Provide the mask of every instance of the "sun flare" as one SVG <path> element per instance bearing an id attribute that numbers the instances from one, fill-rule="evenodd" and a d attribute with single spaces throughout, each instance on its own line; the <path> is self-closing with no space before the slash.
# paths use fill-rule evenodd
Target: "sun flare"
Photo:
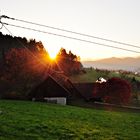
<path id="1" fill-rule="evenodd" d="M 51 60 L 55 60 L 57 55 L 57 53 L 51 52 L 49 52 L 49 56 Z"/>
<path id="2" fill-rule="evenodd" d="M 56 60 L 57 54 L 59 53 L 60 49 L 59 47 L 54 47 L 52 44 L 52 47 L 48 46 L 48 48 L 45 48 L 47 51 L 49 55 L 49 58 L 52 60 Z"/>
<path id="3" fill-rule="evenodd" d="M 57 59 L 56 58 L 56 56 L 54 56 L 50 55 L 50 59 L 53 60 Z"/>

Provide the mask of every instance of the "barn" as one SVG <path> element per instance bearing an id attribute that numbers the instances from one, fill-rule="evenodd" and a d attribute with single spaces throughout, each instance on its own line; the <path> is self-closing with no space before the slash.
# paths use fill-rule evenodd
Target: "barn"
<path id="1" fill-rule="evenodd" d="M 68 90 L 57 82 L 54 78 L 49 75 L 50 76 L 47 76 L 45 80 L 33 88 L 30 92 L 28 96 L 29 96 L 29 99 L 34 100 L 40 101 L 44 101 L 53 103 L 64 104 L 62 105 L 67 104 L 67 101 L 71 94 Z"/>

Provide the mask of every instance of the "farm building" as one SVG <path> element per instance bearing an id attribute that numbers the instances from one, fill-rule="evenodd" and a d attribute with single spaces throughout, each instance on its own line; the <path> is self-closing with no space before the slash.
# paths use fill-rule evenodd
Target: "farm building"
<path id="1" fill-rule="evenodd" d="M 63 76 L 59 74 L 59 77 L 57 73 L 56 75 L 52 74 L 48 76 L 47 76 L 45 80 L 44 80 L 32 89 L 29 94 L 29 99 L 41 101 L 45 101 L 53 103 L 63 104 L 67 104 L 72 100 L 76 99 L 80 97 L 81 99 L 81 96 L 77 89 L 76 89 L 70 81 L 70 80 Z M 57 75 L 57 77 L 55 76 Z"/>
<path id="2" fill-rule="evenodd" d="M 53 101 L 52 102 L 54 103 L 55 101 L 55 103 L 66 104 L 66 101 L 67 99 L 70 95 L 69 91 L 55 81 L 51 76 L 47 76 L 47 78 L 42 82 L 32 89 L 30 93 L 29 94 L 29 98 L 35 100 L 44 101 L 42 100 L 46 101 L 45 100 L 49 102 Z"/>
<path id="3" fill-rule="evenodd" d="M 100 93 L 102 86 L 100 83 L 74 83 L 75 88 L 79 91 L 82 97 L 84 97 L 85 100 L 88 101 L 92 100 L 101 101 L 101 94 Z"/>

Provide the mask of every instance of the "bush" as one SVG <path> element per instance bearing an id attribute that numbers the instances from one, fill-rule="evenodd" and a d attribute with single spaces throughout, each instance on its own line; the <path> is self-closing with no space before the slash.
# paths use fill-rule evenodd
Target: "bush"
<path id="1" fill-rule="evenodd" d="M 105 90 L 103 98 L 105 102 L 113 103 L 118 104 L 126 104 L 130 101 L 131 95 L 131 87 L 129 83 L 127 81 L 120 78 L 113 78 L 109 79 L 106 83 L 104 87 Z"/>

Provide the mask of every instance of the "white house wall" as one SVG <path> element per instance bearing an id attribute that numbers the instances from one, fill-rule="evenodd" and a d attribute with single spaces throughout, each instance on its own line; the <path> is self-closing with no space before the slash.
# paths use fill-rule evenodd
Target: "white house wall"
<path id="1" fill-rule="evenodd" d="M 43 99 L 50 103 L 56 103 L 62 105 L 66 105 L 66 98 L 64 97 L 49 97 L 51 98 L 46 97 Z"/>

